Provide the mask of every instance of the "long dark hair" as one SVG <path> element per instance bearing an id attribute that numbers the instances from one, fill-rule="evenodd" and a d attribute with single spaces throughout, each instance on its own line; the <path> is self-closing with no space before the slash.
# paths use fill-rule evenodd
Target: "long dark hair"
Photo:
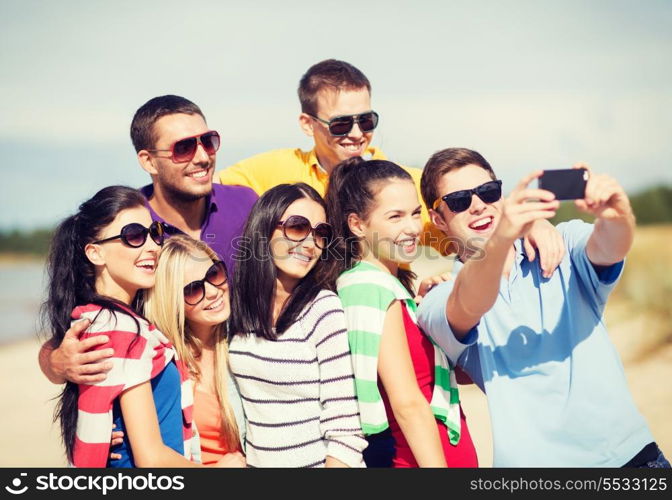
<path id="1" fill-rule="evenodd" d="M 374 205 L 375 196 L 379 190 L 381 183 L 394 179 L 413 181 L 409 173 L 395 163 L 384 160 L 372 160 L 366 161 L 358 156 L 339 163 L 330 174 L 329 184 L 325 198 L 327 206 L 328 219 L 334 230 L 334 241 L 332 251 L 338 258 L 330 259 L 324 273 L 320 275 L 319 281 L 325 286 L 331 288 L 340 274 L 357 263 L 362 257 L 358 239 L 351 231 L 348 224 L 348 216 L 353 213 L 363 219 L 367 219 Z M 411 271 L 400 267 L 396 276 L 406 289 L 413 295 L 413 282 L 417 276 Z"/>
<path id="2" fill-rule="evenodd" d="M 54 348 L 59 346 L 71 324 L 71 314 L 76 305 L 97 304 L 104 308 L 127 315 L 128 307 L 114 299 L 99 295 L 95 288 L 96 275 L 94 266 L 85 255 L 84 247 L 98 238 L 100 233 L 123 210 L 145 205 L 146 201 L 143 195 L 135 189 L 124 186 L 110 186 L 99 191 L 90 199 L 81 204 L 77 213 L 63 220 L 56 229 L 51 244 L 47 261 L 48 285 L 48 298 L 42 306 L 42 320 L 52 334 L 50 342 Z M 76 430 L 78 389 L 76 384 L 67 381 L 55 410 L 54 419 L 60 419 L 61 435 L 68 458 L 72 461 Z"/>
<path id="3" fill-rule="evenodd" d="M 314 267 L 297 285 L 291 293 L 279 316 L 273 332 L 273 308 L 277 284 L 277 270 L 274 264 L 270 247 L 270 239 L 287 207 L 298 199 L 307 198 L 319 203 L 326 210 L 325 202 L 315 189 L 304 183 L 278 185 L 264 193 L 256 202 L 252 208 L 243 233 L 242 250 L 236 258 L 237 262 L 233 281 L 231 314 L 229 328 L 231 335 L 250 333 L 273 341 L 296 321 L 299 314 L 315 297 L 321 288 L 315 277 L 326 263 L 326 248 Z"/>

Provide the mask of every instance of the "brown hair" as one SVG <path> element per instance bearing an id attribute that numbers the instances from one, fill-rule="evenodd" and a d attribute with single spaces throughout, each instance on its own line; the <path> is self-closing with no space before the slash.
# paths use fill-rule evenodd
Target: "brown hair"
<path id="1" fill-rule="evenodd" d="M 437 187 L 438 183 L 442 176 L 451 171 L 460 168 L 473 164 L 482 168 L 489 172 L 491 178 L 495 181 L 496 177 L 492 168 L 485 158 L 477 152 L 466 148 L 447 148 L 433 154 L 427 162 L 423 170 L 421 181 L 421 193 L 427 209 L 432 209 L 435 200 L 446 193 L 439 193 Z"/>
<path id="2" fill-rule="evenodd" d="M 337 91 L 346 89 L 351 90 L 356 90 L 365 88 L 371 93 L 371 86 L 369 80 L 360 70 L 348 63 L 343 61 L 332 59 L 327 59 L 316 64 L 310 67 L 302 77 L 299 84 L 298 93 L 302 112 L 314 116 L 317 114 L 317 96 L 320 91 L 324 89 L 331 89 Z"/>
<path id="3" fill-rule="evenodd" d="M 394 163 L 384 160 L 364 160 L 360 157 L 353 157 L 338 164 L 331 173 L 325 199 L 327 207 L 327 217 L 334 230 L 334 241 L 329 250 L 334 253 L 336 258 L 331 259 L 325 273 L 319 277 L 324 286 L 333 290 L 337 279 L 340 274 L 355 265 L 362 257 L 362 250 L 357 238 L 350 229 L 347 221 L 349 214 L 354 213 L 367 220 L 375 204 L 375 198 L 385 184 L 395 179 L 414 182 L 409 173 Z M 412 285 L 417 276 L 411 270 L 400 267 L 395 275 L 411 295 L 415 295 Z"/>
<path id="4" fill-rule="evenodd" d="M 137 110 L 133 118 L 130 129 L 130 136 L 136 152 L 153 148 L 155 144 L 156 138 L 153 133 L 153 127 L 156 122 L 164 116 L 179 113 L 192 115 L 196 114 L 202 116 L 205 122 L 205 118 L 199 107 L 194 103 L 183 97 L 174 95 L 166 95 L 153 98 L 148 101 Z"/>

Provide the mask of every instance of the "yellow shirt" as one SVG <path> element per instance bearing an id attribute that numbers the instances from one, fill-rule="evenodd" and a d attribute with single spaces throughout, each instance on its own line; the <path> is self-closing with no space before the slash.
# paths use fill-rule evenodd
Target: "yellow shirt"
<path id="1" fill-rule="evenodd" d="M 320 167 L 314 149 L 308 152 L 297 149 L 281 149 L 259 154 L 241 161 L 219 172 L 217 178 L 222 184 L 247 186 L 252 189 L 260 196 L 266 191 L 279 184 L 288 183 L 304 182 L 314 188 L 321 196 L 325 195 L 329 178 L 329 174 Z M 422 201 L 420 190 L 421 169 L 403 167 L 413 178 L 422 207 L 422 217 L 424 229 L 420 244 L 432 246 L 444 255 L 448 254 L 448 243 L 442 233 L 431 224 L 427 209 Z M 386 160 L 386 156 L 378 149 L 374 147 L 368 147 L 367 152 L 371 159 Z"/>

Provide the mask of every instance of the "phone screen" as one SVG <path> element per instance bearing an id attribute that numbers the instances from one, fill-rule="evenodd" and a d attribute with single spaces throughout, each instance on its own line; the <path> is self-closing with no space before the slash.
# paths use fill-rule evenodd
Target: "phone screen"
<path id="1" fill-rule="evenodd" d="M 543 174 L 538 181 L 539 188 L 553 192 L 558 200 L 584 199 L 585 195 L 585 189 L 589 174 L 586 169 L 559 169 L 557 170 L 544 170 Z"/>

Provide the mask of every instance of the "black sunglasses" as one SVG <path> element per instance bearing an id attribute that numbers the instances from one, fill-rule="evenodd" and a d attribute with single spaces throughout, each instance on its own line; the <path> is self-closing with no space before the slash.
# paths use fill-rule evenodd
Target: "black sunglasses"
<path id="1" fill-rule="evenodd" d="M 435 201 L 432 208 L 436 210 L 442 199 L 451 211 L 455 213 L 459 213 L 465 211 L 470 207 L 473 195 L 475 194 L 485 203 L 494 203 L 500 199 L 502 192 L 501 190 L 502 180 L 493 180 L 471 189 L 456 191 L 445 195 Z"/>
<path id="2" fill-rule="evenodd" d="M 298 215 L 292 215 L 285 220 L 278 222 L 278 226 L 282 226 L 283 233 L 284 237 L 292 241 L 297 242 L 303 241 L 312 233 L 315 244 L 318 248 L 323 249 L 327 247 L 333 236 L 332 226 L 327 223 L 319 223 L 314 228 L 306 217 Z"/>
<path id="3" fill-rule="evenodd" d="M 196 305 L 202 301 L 206 295 L 205 288 L 205 281 L 216 287 L 226 284 L 228 280 L 226 267 L 223 261 L 216 261 L 208 269 L 203 279 L 194 281 L 188 284 L 184 288 L 184 299 L 187 304 L 192 305 Z"/>
<path id="4" fill-rule="evenodd" d="M 370 111 L 365 113 L 353 115 L 344 115 L 335 117 L 327 121 L 314 115 L 308 115 L 313 118 L 327 125 L 330 133 L 333 136 L 345 136 L 351 131 L 356 122 L 363 133 L 371 132 L 373 130 L 378 126 L 379 116 L 375 111 Z"/>
<path id="5" fill-rule="evenodd" d="M 95 241 L 92 243 L 98 244 L 117 239 L 121 239 L 123 243 L 130 247 L 135 248 L 141 247 L 145 244 L 148 234 L 157 245 L 161 246 L 163 245 L 166 228 L 165 224 L 154 220 L 148 228 L 139 223 L 133 223 L 123 226 L 119 235 Z"/>
<path id="6" fill-rule="evenodd" d="M 171 160 L 175 163 L 182 163 L 191 161 L 194 157 L 199 143 L 201 144 L 208 155 L 214 155 L 218 150 L 220 146 L 220 137 L 217 131 L 209 131 L 205 133 L 197 136 L 188 137 L 177 141 L 172 145 L 171 149 L 165 150 L 158 149 L 146 150 L 150 152 L 163 152 L 161 151 L 171 152 Z"/>

